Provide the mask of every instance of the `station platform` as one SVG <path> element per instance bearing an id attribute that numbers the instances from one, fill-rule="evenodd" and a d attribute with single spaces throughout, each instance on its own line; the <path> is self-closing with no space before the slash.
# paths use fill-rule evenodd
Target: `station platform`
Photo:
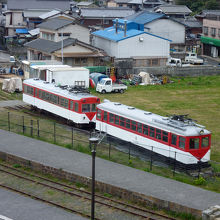
<path id="1" fill-rule="evenodd" d="M 127 194 L 128 199 L 130 194 L 135 198 L 143 198 L 142 200 L 147 202 L 148 201 L 155 204 L 159 204 L 160 207 L 167 208 L 174 211 L 185 212 L 189 212 L 201 217 L 202 211 L 207 209 L 212 206 L 216 205 L 220 205 L 220 194 L 202 189 L 197 187 L 159 176 L 146 172 L 122 165 L 102 159 L 96 157 L 96 186 L 102 185 L 102 189 L 109 189 L 109 187 L 116 189 L 120 189 L 123 193 L 123 195 Z M 29 162 L 26 164 L 43 164 L 45 167 L 72 174 L 86 180 L 91 181 L 91 168 L 92 160 L 91 156 L 44 142 L 23 136 L 3 130 L 0 130 L 0 158 L 7 159 L 8 155 L 13 155 L 21 161 L 25 160 Z"/>

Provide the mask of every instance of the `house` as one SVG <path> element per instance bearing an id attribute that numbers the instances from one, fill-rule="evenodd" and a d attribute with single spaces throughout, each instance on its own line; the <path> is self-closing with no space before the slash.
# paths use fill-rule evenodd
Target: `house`
<path id="1" fill-rule="evenodd" d="M 192 12 L 187 6 L 183 5 L 163 4 L 165 5 L 161 5 L 155 8 L 154 11 L 158 13 L 163 13 L 173 18 L 185 18 L 185 17 L 190 15 Z"/>
<path id="2" fill-rule="evenodd" d="M 93 37 L 92 44 L 97 47 L 101 48 L 107 52 L 110 57 L 117 59 L 133 59 L 134 63 L 134 66 L 161 66 L 165 65 L 168 58 L 170 54 L 170 40 L 148 32 L 144 31 L 144 26 L 131 21 L 128 21 L 120 19 L 116 19 L 114 22 L 114 26 L 98 31 L 92 33 Z"/>
<path id="3" fill-rule="evenodd" d="M 195 49 L 195 52 L 199 53 L 201 52 L 200 45 L 200 37 L 202 33 L 202 24 L 199 20 L 192 16 L 188 16 L 184 18 L 170 18 L 177 22 L 184 25 L 185 27 L 185 37 L 186 35 L 185 41 L 185 45 L 186 51 L 194 51 Z"/>
<path id="4" fill-rule="evenodd" d="M 108 7 L 126 7 L 131 8 L 135 10 L 138 10 L 142 8 L 147 9 L 149 10 L 161 5 L 164 4 L 164 1 L 160 0 L 111 0 L 107 2 Z"/>
<path id="5" fill-rule="evenodd" d="M 28 24 L 34 28 L 35 24 L 41 21 L 38 18 L 39 15 L 52 10 L 56 8 L 60 9 L 64 11 L 70 9 L 70 5 L 69 0 L 52 0 L 48 1 L 42 0 L 18 0 L 8 0 L 7 3 L 7 11 L 4 13 L 6 17 L 6 22 L 5 26 L 6 30 L 6 36 L 11 36 L 15 35 L 16 31 L 16 29 L 26 29 L 28 26 Z"/>
<path id="6" fill-rule="evenodd" d="M 201 38 L 202 48 L 203 54 L 209 56 L 216 57 L 220 56 L 220 10 L 215 10 L 217 11 L 211 11 L 211 12 L 206 14 L 205 18 L 203 18 L 203 35 Z"/>
<path id="7" fill-rule="evenodd" d="M 184 50 L 185 44 L 185 25 L 175 20 L 170 18 L 164 14 L 163 13 L 159 13 L 149 12 L 145 10 L 137 13 L 133 15 L 126 17 L 127 20 L 137 23 L 144 26 L 144 30 L 149 33 L 168 39 L 172 40 L 171 44 L 170 42 L 170 46 L 172 49 L 179 50 Z"/>
<path id="8" fill-rule="evenodd" d="M 76 38 L 83 42 L 88 43 L 90 42 L 90 32 L 88 28 L 80 24 L 78 24 L 72 17 L 72 20 L 68 18 L 59 18 L 54 17 L 56 18 L 51 18 L 40 24 L 36 27 L 40 28 L 40 38 L 50 40 L 57 42 L 67 38 Z"/>
<path id="9" fill-rule="evenodd" d="M 116 7 L 118 8 L 81 8 L 79 13 L 80 17 L 79 17 L 81 24 L 86 25 L 84 26 L 91 27 L 104 28 L 112 26 L 113 24 L 112 20 L 116 19 L 117 18 L 122 18 L 126 17 L 135 13 L 135 11 L 131 9 L 127 8 L 122 8 Z"/>
<path id="10" fill-rule="evenodd" d="M 64 61 L 61 63 L 73 66 L 90 66 L 103 65 L 102 61 L 105 56 L 106 58 L 106 53 L 102 50 L 91 45 L 74 38 L 68 38 L 57 42 L 40 38 L 32 41 L 25 44 L 25 47 L 27 47 L 27 54 L 28 60 L 53 60 Z"/>

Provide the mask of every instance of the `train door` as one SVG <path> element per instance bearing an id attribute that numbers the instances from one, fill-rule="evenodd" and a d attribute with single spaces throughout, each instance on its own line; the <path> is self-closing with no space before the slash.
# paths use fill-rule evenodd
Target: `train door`
<path id="1" fill-rule="evenodd" d="M 107 133 L 107 129 L 108 123 L 107 125 L 108 119 L 108 114 L 105 110 L 103 113 L 103 115 L 102 122 L 103 120 L 102 126 L 103 124 L 102 131 L 104 131 L 106 133 Z"/>

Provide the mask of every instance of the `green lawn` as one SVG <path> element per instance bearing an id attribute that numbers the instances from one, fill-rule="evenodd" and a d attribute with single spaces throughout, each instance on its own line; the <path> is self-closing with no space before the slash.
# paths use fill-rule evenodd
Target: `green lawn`
<path id="1" fill-rule="evenodd" d="M 220 76 L 208 76 L 204 77 L 171 78 L 175 82 L 164 85 L 138 86 L 130 86 L 124 94 L 115 93 L 105 94 L 100 94 L 92 90 L 92 93 L 100 97 L 102 101 L 105 99 L 118 102 L 138 108 L 165 116 L 172 114 L 189 114 L 189 117 L 195 119 L 198 123 L 203 125 L 212 132 L 212 140 L 211 159 L 220 162 Z"/>

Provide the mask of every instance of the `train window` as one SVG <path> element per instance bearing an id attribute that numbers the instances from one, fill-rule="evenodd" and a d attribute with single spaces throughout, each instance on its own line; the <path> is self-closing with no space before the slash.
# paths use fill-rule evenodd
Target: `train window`
<path id="1" fill-rule="evenodd" d="M 209 137 L 202 137 L 202 147 L 208 147 L 209 145 Z"/>
<path id="2" fill-rule="evenodd" d="M 192 149 L 199 149 L 199 138 L 191 138 L 189 142 L 189 148 Z"/>
<path id="3" fill-rule="evenodd" d="M 96 112 L 96 104 L 92 104 L 91 106 L 91 110 L 92 112 Z"/>
<path id="4" fill-rule="evenodd" d="M 101 121 L 101 110 L 98 109 L 97 112 L 97 119 L 100 119 Z"/>
<path id="5" fill-rule="evenodd" d="M 172 133 L 171 143 L 172 145 L 176 145 L 177 143 L 177 136 L 173 134 Z"/>
<path id="6" fill-rule="evenodd" d="M 108 116 L 107 112 L 104 111 L 104 113 L 103 120 L 107 122 L 108 117 L 106 116 Z"/>
<path id="7" fill-rule="evenodd" d="M 161 139 L 161 130 L 160 129 L 156 129 L 156 139 L 162 140 Z"/>
<path id="8" fill-rule="evenodd" d="M 183 149 L 185 149 L 185 138 L 183 137 L 179 137 L 179 147 Z"/>
<path id="9" fill-rule="evenodd" d="M 130 120 L 128 119 L 126 119 L 126 128 L 130 129 Z"/>
<path id="10" fill-rule="evenodd" d="M 27 87 L 27 93 L 31 95 L 35 94 L 34 93 L 34 89 L 32 87 L 28 86 Z"/>
<path id="11" fill-rule="evenodd" d="M 77 113 L 79 110 L 79 105 L 76 101 L 75 103 L 75 108 L 74 108 Z"/>
<path id="12" fill-rule="evenodd" d="M 140 133 L 142 133 L 142 124 L 141 123 L 137 123 L 137 131 Z"/>
<path id="13" fill-rule="evenodd" d="M 35 97 L 37 97 L 37 93 L 38 89 L 36 87 L 35 89 Z"/>
<path id="14" fill-rule="evenodd" d="M 162 139 L 164 142 L 168 142 L 168 132 L 162 131 Z"/>
<path id="15" fill-rule="evenodd" d="M 148 135 L 148 126 L 147 125 L 143 125 L 143 134 Z"/>
<path id="16" fill-rule="evenodd" d="M 90 112 L 90 104 L 82 104 L 82 112 Z"/>
<path id="17" fill-rule="evenodd" d="M 114 114 L 110 113 L 109 116 L 109 121 L 110 123 L 114 123 Z"/>
<path id="18" fill-rule="evenodd" d="M 26 93 L 27 93 L 27 85 L 23 85 L 23 92 Z"/>
<path id="19" fill-rule="evenodd" d="M 119 116 L 115 115 L 115 124 L 119 125 Z"/>
<path id="20" fill-rule="evenodd" d="M 120 117 L 120 126 L 123 126 L 124 128 L 125 124 L 125 118 L 124 117 Z"/>
<path id="21" fill-rule="evenodd" d="M 45 93 L 46 92 L 42 91 L 42 98 L 44 101 L 45 97 Z"/>
<path id="22" fill-rule="evenodd" d="M 137 123 L 135 121 L 131 121 L 131 129 L 134 131 L 138 130 L 137 129 Z"/>
<path id="23" fill-rule="evenodd" d="M 69 100 L 67 99 L 65 99 L 65 106 L 64 107 L 68 109 L 69 107 Z"/>
<path id="24" fill-rule="evenodd" d="M 42 98 L 42 91 L 40 89 L 38 92 L 38 97 L 41 98 Z"/>
<path id="25" fill-rule="evenodd" d="M 155 128 L 151 127 L 150 128 L 150 135 L 151 137 L 155 137 Z"/>
<path id="26" fill-rule="evenodd" d="M 74 102 L 72 101 L 70 101 L 70 110 L 74 110 Z"/>

